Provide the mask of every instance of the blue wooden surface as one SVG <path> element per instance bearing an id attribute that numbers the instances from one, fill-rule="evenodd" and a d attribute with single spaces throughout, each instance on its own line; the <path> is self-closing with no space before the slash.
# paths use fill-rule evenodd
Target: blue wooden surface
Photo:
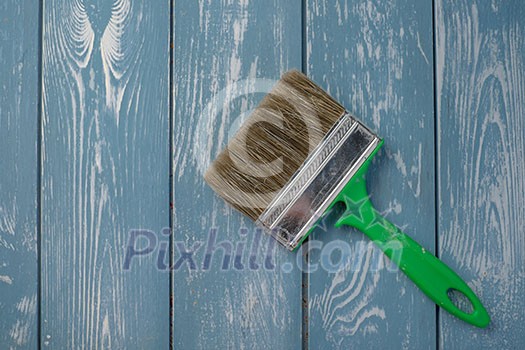
<path id="1" fill-rule="evenodd" d="M 0 193 L 0 348 L 34 348 L 37 343 L 37 230 L 37 180 L 38 168 L 37 164 L 38 92 L 38 51 L 39 39 L 38 35 L 39 17 L 38 5 L 36 1 L 20 1 L 15 0 L 0 2 Z"/>
<path id="2" fill-rule="evenodd" d="M 0 3 L 0 321 L 0 348 L 168 348 L 172 342 L 174 348 L 347 348 L 442 349 L 486 348 L 519 349 L 525 347 L 525 193 L 525 4 L 521 1 L 428 1 L 272 0 L 214 1 L 44 0 L 41 14 L 37 1 L 9 1 Z M 392 221 L 459 272 L 485 303 L 494 321 L 486 330 L 476 329 L 439 310 L 401 274 L 377 264 L 378 249 L 367 251 L 367 240 L 362 234 L 344 229 L 317 230 L 309 242 L 348 244 L 356 255 L 354 269 L 331 273 L 320 268 L 313 274 L 304 274 L 297 268 L 302 256 L 277 247 L 267 265 L 264 259 L 272 240 L 254 233 L 254 225 L 223 203 L 203 182 L 201 173 L 280 74 L 291 68 L 301 68 L 386 140 L 371 168 L 367 183 L 376 206 Z M 126 271 L 124 264 L 131 229 L 150 229 L 158 241 L 151 254 L 135 258 Z M 206 267 L 206 245 L 212 231 L 223 245 Z M 179 261 L 182 251 L 194 249 L 195 268 L 186 260 Z M 320 262 L 316 251 L 307 255 L 310 263 Z M 160 231 L 171 224 L 172 238 Z M 176 269 L 170 274 L 165 266 L 171 261 Z"/>

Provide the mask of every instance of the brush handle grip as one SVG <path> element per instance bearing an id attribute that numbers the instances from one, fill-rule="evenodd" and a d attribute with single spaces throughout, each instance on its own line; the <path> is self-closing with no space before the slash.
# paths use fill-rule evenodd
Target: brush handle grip
<path id="1" fill-rule="evenodd" d="M 453 315 L 464 321 L 480 328 L 485 327 L 490 323 L 490 317 L 479 299 L 469 286 L 450 268 L 391 223 L 380 215 L 374 208 L 367 193 L 364 177 L 368 164 L 365 164 L 347 184 L 332 204 L 339 202 L 345 202 L 346 210 L 336 224 L 336 228 L 345 225 L 355 227 L 367 235 L 424 293 L 438 305 Z M 449 290 L 458 291 L 468 298 L 472 306 L 472 312 L 468 313 L 457 307 L 449 297 Z"/>
<path id="2" fill-rule="evenodd" d="M 357 220 L 354 214 L 343 216 L 336 225 L 349 225 L 357 228 L 367 235 L 419 288 L 439 306 L 460 319 L 478 327 L 486 327 L 490 321 L 489 315 L 479 299 L 469 286 L 449 267 L 392 224 L 378 214 L 372 207 L 374 221 L 364 224 L 356 222 L 368 214 L 363 213 Z M 455 290 L 467 297 L 472 306 L 472 312 L 468 313 L 457 307 L 450 299 L 449 290 Z"/>

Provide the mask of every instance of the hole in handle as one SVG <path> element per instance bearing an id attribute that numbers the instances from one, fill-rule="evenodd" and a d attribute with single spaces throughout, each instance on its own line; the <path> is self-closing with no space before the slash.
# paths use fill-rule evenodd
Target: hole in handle
<path id="1" fill-rule="evenodd" d="M 474 307 L 472 303 L 468 297 L 462 292 L 456 289 L 452 288 L 451 288 L 447 290 L 447 295 L 448 297 L 457 308 L 464 312 L 468 314 L 472 314 L 474 310 Z"/>

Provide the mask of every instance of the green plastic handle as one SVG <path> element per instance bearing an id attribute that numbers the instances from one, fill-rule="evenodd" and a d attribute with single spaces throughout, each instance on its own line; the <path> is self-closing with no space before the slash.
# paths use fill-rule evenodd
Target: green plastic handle
<path id="1" fill-rule="evenodd" d="M 466 322 L 481 328 L 486 327 L 490 321 L 490 317 L 479 299 L 467 284 L 450 268 L 391 223 L 381 216 L 373 207 L 366 189 L 365 174 L 373 154 L 372 154 L 348 183 L 338 196 L 331 206 L 338 202 L 344 202 L 347 210 L 336 223 L 336 227 L 347 225 L 357 228 L 369 237 L 424 293 L 438 305 L 453 315 Z M 468 313 L 458 308 L 450 299 L 448 294 L 450 290 L 455 290 L 465 295 L 472 305 L 472 312 Z"/>

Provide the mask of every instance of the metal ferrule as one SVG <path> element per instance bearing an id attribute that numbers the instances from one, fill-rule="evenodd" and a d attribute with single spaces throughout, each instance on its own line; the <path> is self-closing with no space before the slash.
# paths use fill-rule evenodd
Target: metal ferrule
<path id="1" fill-rule="evenodd" d="M 379 144 L 381 140 L 363 124 L 345 112 L 290 180 L 282 189 L 266 209 L 255 222 L 261 227 L 290 250 L 294 250 L 307 235 L 347 183 Z"/>

